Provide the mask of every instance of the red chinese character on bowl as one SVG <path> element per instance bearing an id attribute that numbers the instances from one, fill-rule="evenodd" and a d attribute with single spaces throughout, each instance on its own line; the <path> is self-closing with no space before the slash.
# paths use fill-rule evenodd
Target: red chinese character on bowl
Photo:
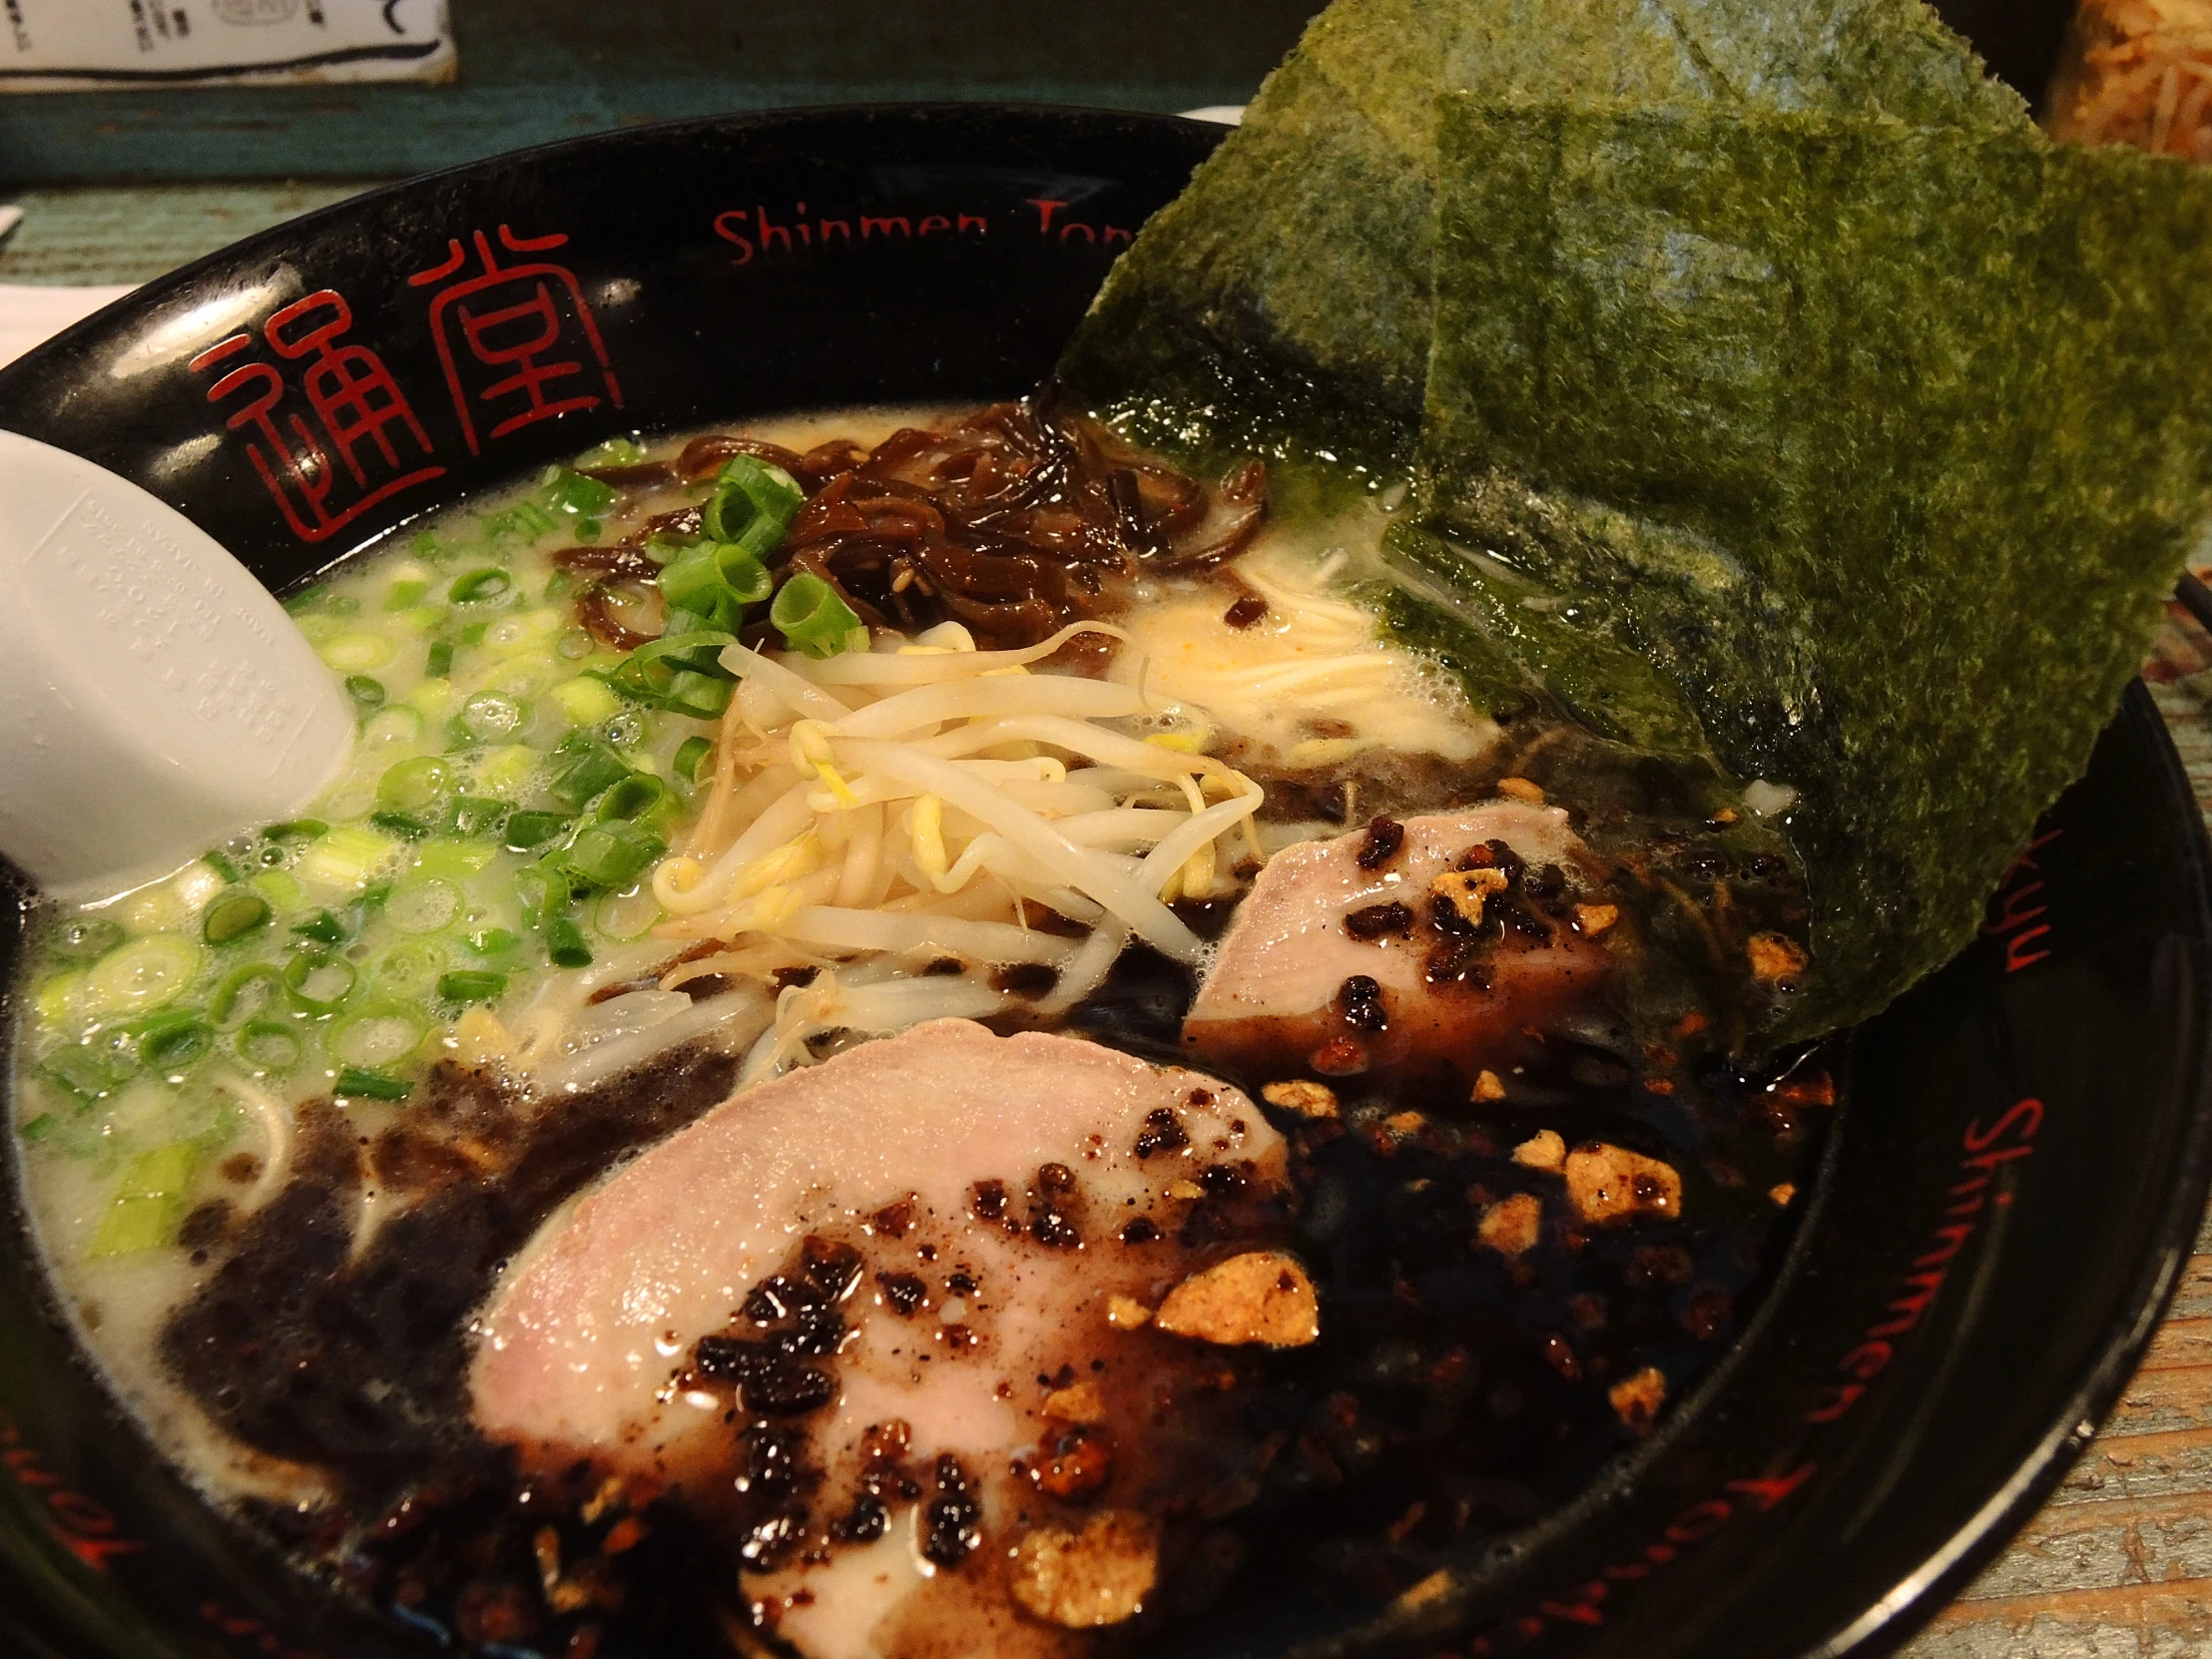
<path id="1" fill-rule="evenodd" d="M 419 464 L 433 453 L 431 441 L 379 355 L 365 346 L 342 341 L 353 324 L 352 310 L 340 293 L 325 287 L 275 312 L 262 327 L 261 342 L 283 364 L 295 365 L 290 381 L 279 364 L 259 358 L 234 362 L 257 345 L 253 330 L 235 333 L 196 355 L 189 364 L 196 373 L 224 369 L 206 393 L 211 403 L 234 402 L 227 424 L 232 431 L 252 429 L 247 444 L 250 459 L 295 535 L 308 542 L 322 541 L 388 496 L 444 474 L 443 466 Z M 314 424 L 286 402 L 295 397 L 304 402 Z"/>
<path id="2" fill-rule="evenodd" d="M 536 259 L 503 265 L 485 233 L 471 233 L 477 271 L 463 276 L 470 257 L 455 239 L 444 263 L 408 277 L 411 287 L 447 282 L 432 298 L 428 316 L 453 405 L 472 455 L 481 452 L 478 408 L 491 422 L 486 436 L 494 440 L 536 421 L 597 407 L 603 395 L 619 410 L 624 400 L 589 302 L 569 269 Z M 508 254 L 532 255 L 566 245 L 566 234 L 519 238 L 504 223 L 497 228 L 498 245 Z"/>

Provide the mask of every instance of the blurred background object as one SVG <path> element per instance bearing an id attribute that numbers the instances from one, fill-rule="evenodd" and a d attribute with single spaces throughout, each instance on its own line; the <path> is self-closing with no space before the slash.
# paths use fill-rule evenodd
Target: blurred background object
<path id="1" fill-rule="evenodd" d="M 935 0 L 895 7 L 876 0 L 634 0 L 618 8 L 597 0 L 448 0 L 459 72 L 446 84 L 180 86 L 159 83 L 0 98 L 0 186 L 399 177 L 517 148 L 643 123 L 751 109 L 914 99 L 1039 101 L 1168 113 L 1210 105 L 1242 104 L 1295 40 L 1320 0 L 1138 0 L 1103 6 L 1040 5 L 1034 0 Z M 384 0 L 304 0 L 336 21 L 341 10 L 382 11 Z M 18 0 L 70 8 L 132 10 L 124 0 Z M 300 0 L 235 0 L 281 9 Z M 403 9 L 429 0 L 392 0 Z"/>
<path id="2" fill-rule="evenodd" d="M 2093 145 L 2117 143 L 2202 163 L 2212 158 L 2212 0 L 2084 0 L 2069 29 L 2050 90 L 2046 122 L 2055 137 Z"/>

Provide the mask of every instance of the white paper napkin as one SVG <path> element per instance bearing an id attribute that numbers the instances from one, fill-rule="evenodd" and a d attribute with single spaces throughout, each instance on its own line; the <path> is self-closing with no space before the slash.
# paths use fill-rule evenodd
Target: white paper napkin
<path id="1" fill-rule="evenodd" d="M 10 362 L 59 331 L 129 291 L 132 285 L 56 286 L 0 283 L 0 365 Z"/>

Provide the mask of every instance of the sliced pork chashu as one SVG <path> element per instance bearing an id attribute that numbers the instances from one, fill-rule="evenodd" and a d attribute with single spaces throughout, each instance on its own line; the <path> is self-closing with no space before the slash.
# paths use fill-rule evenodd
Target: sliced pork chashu
<path id="1" fill-rule="evenodd" d="M 949 1019 L 860 1047 L 738 1096 L 640 1158 L 547 1225 L 484 1311 L 471 1387 L 478 1424 L 546 1472 L 587 1462 L 639 1498 L 671 1489 L 719 1526 L 741 1564 L 749 1617 L 817 1659 L 1063 1653 L 1083 1629 L 1140 1615 L 1161 1568 L 1163 1515 L 1221 1510 L 1250 1457 L 1235 1401 L 1266 1348 L 1314 1339 L 1315 1291 L 1285 1239 L 1284 1143 L 1246 1096 L 1214 1079 L 1057 1035 L 1001 1036 Z"/>
<path id="2" fill-rule="evenodd" d="M 1561 809 L 1502 800 L 1453 813 L 1416 817 L 1277 852 L 1240 904 L 1184 1025 L 1184 1040 L 1195 1056 L 1251 1078 L 1310 1071 L 1332 1076 L 1456 1071 L 1470 1085 L 1484 1068 L 1509 1066 L 1527 1051 L 1529 1028 L 1540 1029 L 1604 985 L 1612 960 L 1596 935 L 1611 915 L 1573 902 L 1584 853 Z"/>

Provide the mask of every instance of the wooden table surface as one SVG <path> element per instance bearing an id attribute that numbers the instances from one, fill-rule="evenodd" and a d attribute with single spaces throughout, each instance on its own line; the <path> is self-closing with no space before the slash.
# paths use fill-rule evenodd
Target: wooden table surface
<path id="1" fill-rule="evenodd" d="M 2104 1429 L 2046 1506 L 1999 1558 L 1908 1648 L 1907 1659 L 2158 1659 L 2212 1653 L 2212 1225 L 2201 1232 L 2170 1311 L 2143 1365 Z M 0 250 L 0 282 L 97 283 L 141 281 L 252 232 L 354 193 L 360 185 L 313 183 L 24 190 L 6 198 L 26 210 L 23 226 Z M 2152 667 L 2153 688 L 2204 808 L 2212 809 L 2212 643 L 2179 619 L 2168 624 Z"/>

